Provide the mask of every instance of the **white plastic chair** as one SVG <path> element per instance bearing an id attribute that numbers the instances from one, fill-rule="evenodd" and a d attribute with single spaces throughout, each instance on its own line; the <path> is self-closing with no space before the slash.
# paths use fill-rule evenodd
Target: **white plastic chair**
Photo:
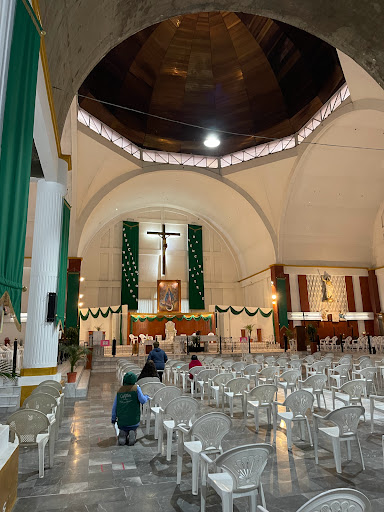
<path id="1" fill-rule="evenodd" d="M 46 415 L 39 411 L 31 409 L 20 409 L 9 416 L 7 422 L 16 432 L 19 438 L 20 446 L 38 446 L 39 462 L 39 478 L 44 478 L 44 459 L 45 447 L 49 440 L 49 435 L 48 430 L 49 426 L 49 421 Z"/>
<path id="2" fill-rule="evenodd" d="M 268 366 L 275 366 L 275 362 L 276 360 L 275 356 L 266 356 L 264 360 L 264 364 L 266 364 Z"/>
<path id="3" fill-rule="evenodd" d="M 220 398 L 223 393 L 223 388 L 229 381 L 233 379 L 232 373 L 221 373 L 216 375 L 213 379 L 208 382 L 208 405 L 210 404 L 210 400 L 212 395 L 213 394 L 216 405 L 216 407 L 220 407 Z"/>
<path id="4" fill-rule="evenodd" d="M 362 405 L 362 397 L 366 395 L 366 386 L 365 382 L 361 379 L 356 379 L 345 383 L 339 387 L 332 386 L 331 390 L 332 392 L 332 397 L 333 409 L 335 409 L 335 401 L 338 400 L 342 402 L 344 406 L 355 405 Z"/>
<path id="5" fill-rule="evenodd" d="M 349 488 L 339 488 L 324 492 L 312 498 L 299 508 L 296 512 L 345 512 L 372 512 L 372 508 L 369 499 L 364 494 L 357 490 Z M 258 506 L 258 512 L 268 512 L 264 507 Z"/>
<path id="6" fill-rule="evenodd" d="M 371 433 L 375 432 L 374 431 L 374 414 L 375 410 L 381 412 L 379 413 L 384 413 L 384 396 L 374 395 L 370 395 L 369 400 L 370 398 L 370 404 L 371 426 Z"/>
<path id="7" fill-rule="evenodd" d="M 326 410 L 326 401 L 324 395 L 324 388 L 327 382 L 327 376 L 323 374 L 315 375 L 317 374 L 311 376 L 304 380 L 298 380 L 298 385 L 299 389 L 302 389 L 310 392 L 316 397 L 317 403 L 318 408 L 321 408 L 320 403 L 320 396 L 322 396 L 324 403 L 324 407 Z"/>
<path id="8" fill-rule="evenodd" d="M 296 370 L 285 370 L 280 376 L 277 380 L 277 387 L 283 389 L 284 391 L 285 398 L 287 397 L 288 391 L 289 390 L 292 392 L 296 389 L 298 380 L 300 375 L 300 373 Z"/>
<path id="9" fill-rule="evenodd" d="M 163 454 L 163 432 L 165 428 L 167 436 L 166 455 L 167 461 L 171 461 L 172 445 L 172 438 L 175 427 L 182 426 L 186 427 L 187 429 L 191 427 L 194 418 L 199 409 L 199 402 L 193 398 L 188 396 L 181 396 L 170 401 L 164 410 L 160 409 L 159 426 L 159 437 L 158 450 L 160 454 Z"/>
<path id="10" fill-rule="evenodd" d="M 160 382 L 160 381 L 159 377 L 144 377 L 138 380 L 137 380 L 136 384 L 140 386 L 140 387 L 144 384 L 148 383 L 149 382 Z"/>
<path id="11" fill-rule="evenodd" d="M 222 454 L 222 440 L 232 427 L 232 420 L 226 415 L 219 412 L 213 412 L 203 415 L 194 422 L 189 430 L 180 425 L 177 428 L 179 434 L 178 441 L 177 470 L 177 484 L 181 483 L 183 453 L 184 449 L 191 457 L 192 461 L 192 495 L 198 495 L 198 482 L 200 463 L 200 454 L 203 453 L 211 455 Z"/>
<path id="12" fill-rule="evenodd" d="M 354 372 L 353 373 L 354 378 L 359 377 L 365 381 L 366 385 L 366 394 L 370 395 L 371 393 L 372 387 L 377 395 L 377 391 L 375 381 L 378 369 L 377 367 L 366 367 L 362 369 Z"/>
<path id="13" fill-rule="evenodd" d="M 233 500 L 239 497 L 249 497 L 249 508 L 250 512 L 256 512 L 258 495 L 260 494 L 262 504 L 265 508 L 265 499 L 261 480 L 261 476 L 272 450 L 271 445 L 262 443 L 235 447 L 225 452 L 216 459 L 215 464 L 217 468 L 222 470 L 222 472 L 212 473 L 207 472 L 212 461 L 205 453 L 201 454 L 202 462 L 202 481 L 201 504 L 201 512 L 205 512 L 205 508 L 207 487 L 210 486 L 215 490 L 222 500 L 222 508 L 223 512 L 233 512 Z"/>
<path id="14" fill-rule="evenodd" d="M 208 387 L 209 383 L 209 380 L 214 378 L 217 374 L 217 370 L 215 369 L 206 369 L 202 371 L 197 373 L 195 383 L 196 389 L 196 393 L 200 392 L 200 396 L 201 400 L 204 400 L 204 397 L 205 391 Z"/>
<path id="15" fill-rule="evenodd" d="M 234 378 L 238 376 L 241 376 L 244 369 L 247 365 L 245 362 L 241 361 L 242 362 L 236 362 L 232 364 L 232 371 L 234 374 Z"/>
<path id="16" fill-rule="evenodd" d="M 334 381 L 337 388 L 338 388 L 349 379 L 349 374 L 351 367 L 349 363 L 347 364 L 341 364 L 333 368 L 328 370 L 328 374 L 329 382 Z"/>
<path id="17" fill-rule="evenodd" d="M 266 409 L 267 415 L 267 419 L 268 425 L 271 425 L 272 411 L 272 405 L 274 397 L 277 392 L 277 386 L 270 384 L 265 385 L 261 385 L 254 388 L 249 391 L 244 391 L 244 418 L 247 419 L 249 406 L 253 408 L 255 424 L 255 429 L 257 433 L 259 430 L 259 409 Z"/>
<path id="18" fill-rule="evenodd" d="M 314 397 L 310 392 L 301 389 L 292 393 L 285 399 L 284 403 L 274 402 L 274 410 L 273 425 L 274 433 L 273 444 L 277 443 L 276 442 L 277 420 L 283 420 L 286 426 L 288 451 L 292 451 L 292 424 L 297 423 L 300 425 L 300 431 L 301 439 L 304 440 L 304 425 L 306 425 L 308 432 L 310 445 L 313 446 L 311 432 L 307 414 L 308 409 L 312 410 Z M 286 407 L 286 411 L 278 412 L 278 405 Z"/>
<path id="19" fill-rule="evenodd" d="M 279 367 L 270 366 L 265 368 L 264 368 L 258 372 L 256 372 L 256 386 L 262 384 L 276 384 L 277 375 L 279 371 Z"/>
<path id="20" fill-rule="evenodd" d="M 226 385 L 223 389 L 222 406 L 224 413 L 226 398 L 229 404 L 231 418 L 233 418 L 233 402 L 235 398 L 240 398 L 242 403 L 242 408 L 244 412 L 244 391 L 249 390 L 250 380 L 244 377 L 240 377 L 229 380 Z"/>
<path id="21" fill-rule="evenodd" d="M 314 427 L 314 441 L 315 461 L 318 465 L 318 433 L 320 432 L 329 438 L 332 442 L 334 456 L 337 473 L 342 473 L 341 462 L 341 442 L 347 442 L 347 454 L 348 460 L 351 460 L 351 441 L 356 439 L 358 446 L 363 470 L 365 470 L 364 460 L 357 432 L 360 417 L 365 414 L 365 409 L 361 406 L 352 405 L 341 408 L 331 412 L 324 417 L 313 413 Z M 334 426 L 319 427 L 319 422 L 329 422 L 334 423 Z"/>
<path id="22" fill-rule="evenodd" d="M 150 431 L 150 423 L 151 413 L 153 413 L 155 418 L 155 433 L 154 435 L 155 439 L 158 439 L 158 428 L 160 413 L 160 409 L 164 409 L 167 404 L 173 399 L 181 395 L 181 391 L 178 387 L 172 386 L 164 386 L 156 391 L 150 399 L 147 409 L 146 422 L 146 435 L 149 435 Z"/>
<path id="23" fill-rule="evenodd" d="M 194 366 L 196 367 L 192 367 L 189 371 L 189 375 L 193 378 L 186 380 L 190 382 L 191 390 L 190 388 L 191 394 L 193 397 L 196 389 L 196 384 L 197 374 L 202 371 L 208 369 L 207 367 L 203 366 Z"/>
<path id="24" fill-rule="evenodd" d="M 257 363 L 253 363 L 248 365 L 243 369 L 242 376 L 249 378 L 250 380 L 254 379 L 255 385 L 256 387 L 256 373 L 262 369 L 262 365 Z"/>

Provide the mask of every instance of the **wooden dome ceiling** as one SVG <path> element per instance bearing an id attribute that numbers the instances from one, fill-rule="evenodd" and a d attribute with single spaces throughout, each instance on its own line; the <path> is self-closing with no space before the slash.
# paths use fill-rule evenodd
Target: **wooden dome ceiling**
<path id="1" fill-rule="evenodd" d="M 336 50 L 314 36 L 285 24 L 267 18 L 240 13 L 226 12 L 210 12 L 186 15 L 164 21 L 132 36 L 110 51 L 88 76 L 79 91 L 83 95 L 171 119 L 201 126 L 213 131 L 218 129 L 232 132 L 277 138 L 292 134 L 302 127 L 345 81 Z M 202 144 L 207 132 L 200 129 L 185 126 L 100 103 L 87 98 L 79 97 L 80 106 L 141 147 L 158 150 L 213 155 L 224 154 L 265 142 L 265 140 L 244 136 L 221 134 L 221 145 L 215 149 L 208 149 Z"/>

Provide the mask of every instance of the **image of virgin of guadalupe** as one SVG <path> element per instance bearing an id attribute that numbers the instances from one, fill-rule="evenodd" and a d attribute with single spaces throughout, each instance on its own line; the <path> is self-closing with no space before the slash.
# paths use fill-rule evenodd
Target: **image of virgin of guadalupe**
<path id="1" fill-rule="evenodd" d="M 166 295 L 165 293 L 164 299 L 161 305 L 166 308 L 167 311 L 172 311 L 174 306 L 174 296 L 169 286 L 167 289 Z"/>

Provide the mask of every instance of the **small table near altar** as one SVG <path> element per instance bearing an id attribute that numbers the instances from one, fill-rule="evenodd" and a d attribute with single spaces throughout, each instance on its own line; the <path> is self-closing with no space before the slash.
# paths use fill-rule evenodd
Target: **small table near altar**
<path id="1" fill-rule="evenodd" d="M 146 338 L 145 341 L 145 354 L 148 355 L 151 351 L 153 347 L 153 343 L 154 341 L 155 340 Z"/>

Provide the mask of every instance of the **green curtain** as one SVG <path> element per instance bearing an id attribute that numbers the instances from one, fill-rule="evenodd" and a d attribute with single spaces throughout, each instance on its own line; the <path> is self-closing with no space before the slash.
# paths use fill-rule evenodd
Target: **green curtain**
<path id="1" fill-rule="evenodd" d="M 138 292 L 139 270 L 139 223 L 135 222 L 123 221 L 122 260 L 121 300 L 121 304 L 128 305 L 129 310 L 138 310 Z"/>
<path id="2" fill-rule="evenodd" d="M 78 303 L 79 299 L 80 273 L 78 272 L 68 272 L 67 279 L 67 294 L 66 315 L 65 324 L 66 328 L 73 327 L 78 329 L 79 319 L 79 314 Z"/>
<path id="3" fill-rule="evenodd" d="M 284 326 L 288 328 L 289 323 L 288 322 L 287 305 L 286 282 L 286 278 L 277 278 L 276 288 L 277 292 L 278 304 L 279 329 L 280 330 Z"/>
<path id="4" fill-rule="evenodd" d="M 272 314 L 273 310 L 271 310 L 266 313 L 265 313 L 260 309 L 262 308 L 258 308 L 253 312 L 250 311 L 245 307 L 239 310 L 235 310 L 231 305 L 227 308 L 220 308 L 220 307 L 216 305 L 215 307 L 215 311 L 219 313 L 224 313 L 229 311 L 233 314 L 235 315 L 239 315 L 244 312 L 249 316 L 254 316 L 259 313 L 265 318 L 269 317 Z"/>
<path id="5" fill-rule="evenodd" d="M 188 250 L 189 272 L 189 305 L 190 309 L 205 309 L 204 292 L 204 282 L 203 257 L 202 226 L 188 224 Z"/>
<path id="6" fill-rule="evenodd" d="M 1 194 L 0 209 L 1 229 L 0 258 L 0 302 L 9 306 L 15 317 L 15 325 L 20 330 L 20 318 L 23 270 L 31 160 L 37 73 L 40 43 L 40 36 L 22 1 L 18 0 L 16 6 L 8 72 L 1 147 L 0 166 L 0 188 Z"/>
<path id="7" fill-rule="evenodd" d="M 122 309 L 120 305 L 116 310 L 111 310 L 113 309 L 109 306 L 105 312 L 103 312 L 101 308 L 97 308 L 99 309 L 94 313 L 89 308 L 87 312 L 88 313 L 83 314 L 80 310 L 80 316 L 81 320 L 85 321 L 88 320 L 90 314 L 94 319 L 99 318 L 100 314 L 103 318 L 107 318 L 109 314 L 115 314 L 119 313 L 121 314 Z"/>
<path id="8" fill-rule="evenodd" d="M 60 253 L 59 268 L 57 290 L 57 300 L 56 321 L 56 325 L 60 324 L 64 328 L 65 320 L 65 311 L 67 279 L 68 246 L 70 219 L 70 215 L 71 207 L 64 198 L 63 201 L 62 224 L 61 232 Z"/>

